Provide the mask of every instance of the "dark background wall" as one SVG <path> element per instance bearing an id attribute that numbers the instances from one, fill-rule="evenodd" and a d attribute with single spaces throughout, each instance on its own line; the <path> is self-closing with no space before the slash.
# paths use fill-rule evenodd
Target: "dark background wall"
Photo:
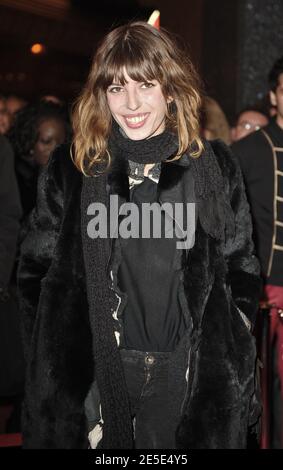
<path id="1" fill-rule="evenodd" d="M 247 105 L 263 101 L 268 89 L 267 80 L 267 75 L 273 63 L 278 57 L 283 55 L 283 0 L 239 0 L 238 23 L 238 45 L 237 68 L 236 109 L 239 110 Z"/>
<path id="2" fill-rule="evenodd" d="M 141 19 L 146 20 L 155 7 L 161 11 L 161 24 L 181 37 L 188 47 L 191 55 L 201 75 L 208 94 L 217 99 L 231 122 L 237 110 L 262 99 L 266 93 L 266 75 L 274 59 L 283 54 L 283 0 L 79 0 L 0 0 L 0 93 L 17 93 L 29 99 L 48 93 L 55 94 L 71 102 L 82 86 L 87 74 L 93 52 L 100 38 L 112 27 L 132 19 Z M 46 47 L 45 55 L 35 56 L 30 53 L 30 46 L 35 42 L 42 42 Z"/>
<path id="3" fill-rule="evenodd" d="M 201 66 L 202 76 L 206 86 L 207 93 L 218 101 L 224 109 L 227 116 L 231 121 L 233 118 L 236 106 L 236 92 L 237 48 L 238 39 L 237 34 L 237 27 L 239 2 L 231 0 L 214 0 L 216 1 L 204 0 L 202 32 L 203 38 L 202 49 Z"/>

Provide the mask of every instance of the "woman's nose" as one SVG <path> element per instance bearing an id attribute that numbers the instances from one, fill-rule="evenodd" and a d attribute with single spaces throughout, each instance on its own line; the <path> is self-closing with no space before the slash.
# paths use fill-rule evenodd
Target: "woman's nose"
<path id="1" fill-rule="evenodd" d="M 133 89 L 129 89 L 127 93 L 127 107 L 132 111 L 133 111 L 137 110 L 140 106 L 141 105 L 139 96 L 137 90 Z"/>

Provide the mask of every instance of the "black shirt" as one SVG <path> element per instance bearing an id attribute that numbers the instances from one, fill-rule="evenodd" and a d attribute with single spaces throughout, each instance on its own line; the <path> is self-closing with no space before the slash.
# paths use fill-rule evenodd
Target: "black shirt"
<path id="1" fill-rule="evenodd" d="M 184 304 L 184 296 L 182 278 L 182 264 L 184 260 L 185 252 L 176 248 L 177 237 L 165 238 L 165 221 L 167 216 L 158 204 L 161 220 L 161 238 L 140 238 L 119 239 L 121 252 L 121 261 L 118 273 L 118 286 L 126 295 L 127 300 L 122 314 L 123 322 L 123 331 L 121 347 L 144 351 L 173 351 L 186 330 L 186 318 L 182 308 Z M 140 235 L 142 230 L 141 209 L 141 204 L 145 202 L 151 203 L 156 201 L 157 184 L 149 178 L 144 178 L 144 181 L 131 189 L 131 202 L 135 203 L 139 209 L 139 223 Z"/>

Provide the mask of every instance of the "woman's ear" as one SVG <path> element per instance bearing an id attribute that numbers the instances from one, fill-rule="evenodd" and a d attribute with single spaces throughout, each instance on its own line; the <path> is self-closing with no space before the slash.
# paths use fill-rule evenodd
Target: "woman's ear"
<path id="1" fill-rule="evenodd" d="M 170 96 L 166 98 L 168 99 L 166 100 L 167 102 L 167 104 L 169 104 L 174 101 L 173 97 Z"/>

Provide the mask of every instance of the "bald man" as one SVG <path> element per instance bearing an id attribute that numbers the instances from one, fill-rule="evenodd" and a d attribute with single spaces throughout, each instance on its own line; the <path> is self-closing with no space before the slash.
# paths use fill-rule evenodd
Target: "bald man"
<path id="1" fill-rule="evenodd" d="M 241 112 L 238 116 L 235 127 L 231 128 L 231 138 L 233 143 L 245 137 L 251 133 L 255 131 L 260 129 L 268 124 L 268 118 L 262 113 L 258 111 L 250 109 Z"/>

